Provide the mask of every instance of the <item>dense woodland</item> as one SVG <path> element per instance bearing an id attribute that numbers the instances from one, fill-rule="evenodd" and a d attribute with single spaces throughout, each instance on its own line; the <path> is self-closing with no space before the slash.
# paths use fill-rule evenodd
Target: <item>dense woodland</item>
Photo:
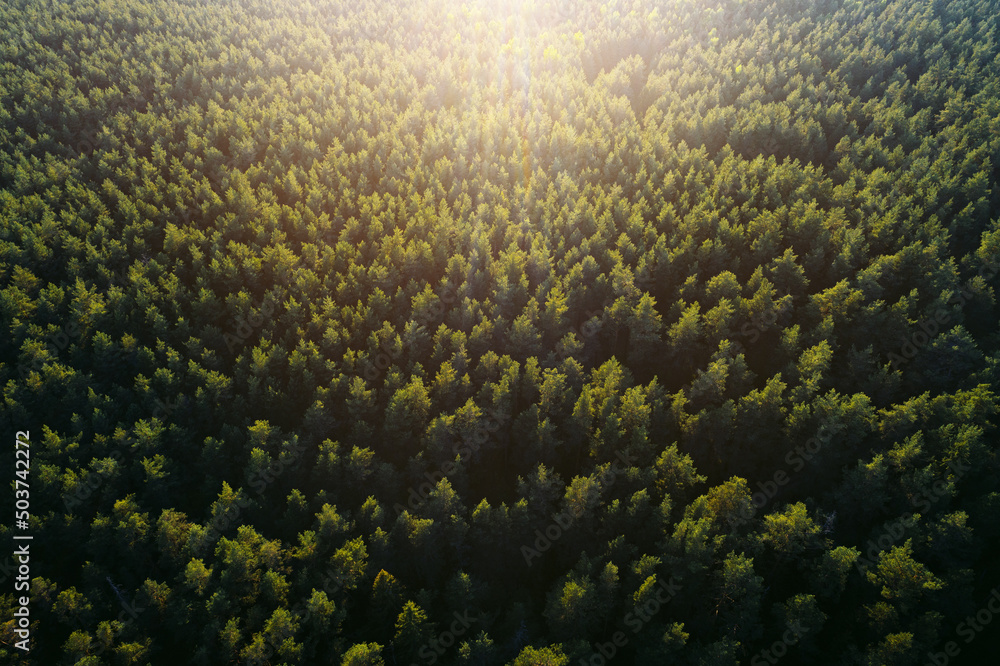
<path id="1" fill-rule="evenodd" d="M 5 439 L 5 485 L 15 430 L 31 433 L 31 653 L 15 649 L 10 551 L 0 554 L 0 661 L 13 664 L 554 665 L 615 663 L 624 664 L 925 664 L 954 640 L 962 652 L 947 663 L 989 663 L 999 645 L 995 626 L 962 635 L 1000 584 L 1000 463 L 998 459 L 1000 230 L 1000 2 L 983 0 L 692 0 L 415 2 L 411 0 L 5 0 L 0 7 L 0 431 Z M 13 489 L 0 504 L 13 515 Z"/>

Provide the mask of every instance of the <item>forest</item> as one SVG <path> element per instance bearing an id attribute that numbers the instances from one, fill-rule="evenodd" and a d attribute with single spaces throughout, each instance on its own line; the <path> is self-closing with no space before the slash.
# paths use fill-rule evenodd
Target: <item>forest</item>
<path id="1" fill-rule="evenodd" d="M 0 664 L 265 666 L 933 665 L 994 663 L 1000 641 L 1000 485 L 1000 0 L 351 0 L 2 0 L 0 11 L 0 434 L 4 439 L 0 571 Z"/>

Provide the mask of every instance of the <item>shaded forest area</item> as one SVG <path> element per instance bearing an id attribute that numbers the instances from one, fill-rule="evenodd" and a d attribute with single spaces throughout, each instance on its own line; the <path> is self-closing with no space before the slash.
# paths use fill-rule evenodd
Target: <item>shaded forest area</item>
<path id="1" fill-rule="evenodd" d="M 333 665 L 866 664 L 980 663 L 998 647 L 995 629 L 974 624 L 1000 586 L 1000 466 L 997 455 L 1000 252 L 1000 2 L 981 0 L 731 0 L 431 3 L 372 0 L 6 0 L 0 9 L 0 432 L 31 431 L 32 652 L 16 650 L 12 564 L 2 555 L 0 658 L 4 663 Z"/>

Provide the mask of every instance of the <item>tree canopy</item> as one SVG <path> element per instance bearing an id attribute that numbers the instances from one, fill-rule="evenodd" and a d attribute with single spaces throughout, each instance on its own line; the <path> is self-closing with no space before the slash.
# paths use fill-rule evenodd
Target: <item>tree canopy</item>
<path id="1" fill-rule="evenodd" d="M 0 430 L 31 432 L 32 664 L 573 664 L 613 650 L 618 663 L 742 664 L 783 645 L 789 663 L 916 664 L 939 652 L 998 586 L 1000 483 L 997 436 L 1000 348 L 1000 3 L 988 0 L 683 0 L 442 2 L 380 1 L 11 0 L 0 5 Z M 13 662 L 16 594 L 0 589 L 0 656 Z M 961 651 L 970 664 L 994 654 L 987 632 Z"/>

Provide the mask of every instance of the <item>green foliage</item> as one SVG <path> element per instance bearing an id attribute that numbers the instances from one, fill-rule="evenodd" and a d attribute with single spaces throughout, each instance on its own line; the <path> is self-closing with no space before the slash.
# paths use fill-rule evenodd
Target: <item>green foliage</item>
<path id="1" fill-rule="evenodd" d="M 988 556 L 1000 547 L 997 438 L 1000 109 L 997 2 L 797 2 L 766 0 L 487 3 L 305 0 L 198 3 L 18 0 L 0 7 L 0 427 L 31 432 L 31 529 L 47 578 L 31 579 L 35 663 L 382 663 L 571 664 L 623 629 L 620 663 L 746 664 L 790 630 L 789 662 L 915 663 L 970 614 L 976 591 L 1000 584 Z"/>

